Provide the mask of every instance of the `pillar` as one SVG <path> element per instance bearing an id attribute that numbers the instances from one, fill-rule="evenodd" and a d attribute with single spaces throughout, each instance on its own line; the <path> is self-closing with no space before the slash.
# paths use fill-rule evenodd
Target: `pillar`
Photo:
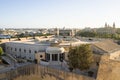
<path id="1" fill-rule="evenodd" d="M 50 63 L 52 60 L 52 54 L 50 54 Z"/>

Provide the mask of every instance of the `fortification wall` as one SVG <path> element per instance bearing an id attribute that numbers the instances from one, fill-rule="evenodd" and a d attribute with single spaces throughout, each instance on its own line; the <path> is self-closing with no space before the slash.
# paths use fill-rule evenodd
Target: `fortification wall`
<path id="1" fill-rule="evenodd" d="M 102 57 L 100 63 L 98 72 L 97 77 L 97 79 L 95 80 L 120 80 L 120 61 L 114 60 L 109 59 L 109 56 L 105 55 L 103 56 Z"/>

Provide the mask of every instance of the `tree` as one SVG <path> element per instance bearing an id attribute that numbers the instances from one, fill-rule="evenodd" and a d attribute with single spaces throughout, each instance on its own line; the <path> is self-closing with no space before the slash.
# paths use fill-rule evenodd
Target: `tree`
<path id="1" fill-rule="evenodd" d="M 77 34 L 83 37 L 96 37 L 97 33 L 96 32 L 92 32 L 87 31 L 83 32 L 80 32 Z"/>
<path id="2" fill-rule="evenodd" d="M 0 57 L 3 53 L 3 50 L 0 46 Z"/>
<path id="3" fill-rule="evenodd" d="M 93 54 L 89 44 L 82 44 L 82 45 L 75 47 L 72 48 L 71 46 L 69 51 L 68 58 L 68 65 L 71 67 L 69 68 L 73 67 L 71 68 L 76 69 L 84 70 L 89 69 L 89 66 L 90 68 L 92 61 L 93 63 Z"/>

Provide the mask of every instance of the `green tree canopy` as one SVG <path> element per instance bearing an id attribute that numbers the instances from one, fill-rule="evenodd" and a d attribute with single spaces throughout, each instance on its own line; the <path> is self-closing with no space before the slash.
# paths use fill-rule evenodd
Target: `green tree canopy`
<path id="1" fill-rule="evenodd" d="M 89 69 L 90 66 L 93 61 L 93 55 L 92 51 L 90 47 L 90 45 L 86 44 L 82 44 L 82 45 L 75 47 L 71 48 L 73 47 L 70 47 L 68 58 L 68 65 L 74 69 L 78 69 L 83 70 Z"/>
<path id="2" fill-rule="evenodd" d="M 76 35 L 83 37 L 89 37 L 102 38 L 109 38 L 119 40 L 120 38 L 120 32 L 118 31 L 115 33 L 111 33 L 105 32 L 101 33 L 97 32 L 92 31 L 94 32 L 86 31 L 80 31 L 76 33 L 78 34 Z"/>
<path id="3" fill-rule="evenodd" d="M 3 50 L 0 46 L 0 57 L 3 53 Z"/>
<path id="4" fill-rule="evenodd" d="M 83 37 L 94 37 L 98 34 L 95 32 L 90 32 L 84 31 L 86 32 L 80 32 L 77 34 Z"/>

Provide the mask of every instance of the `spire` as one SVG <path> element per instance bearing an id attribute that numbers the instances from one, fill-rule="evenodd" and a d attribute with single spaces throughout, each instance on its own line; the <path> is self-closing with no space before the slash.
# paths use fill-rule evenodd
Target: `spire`
<path id="1" fill-rule="evenodd" d="M 113 28 L 115 28 L 115 22 L 113 22 Z"/>
<path id="2" fill-rule="evenodd" d="M 105 22 L 105 27 L 107 27 L 107 22 Z"/>

